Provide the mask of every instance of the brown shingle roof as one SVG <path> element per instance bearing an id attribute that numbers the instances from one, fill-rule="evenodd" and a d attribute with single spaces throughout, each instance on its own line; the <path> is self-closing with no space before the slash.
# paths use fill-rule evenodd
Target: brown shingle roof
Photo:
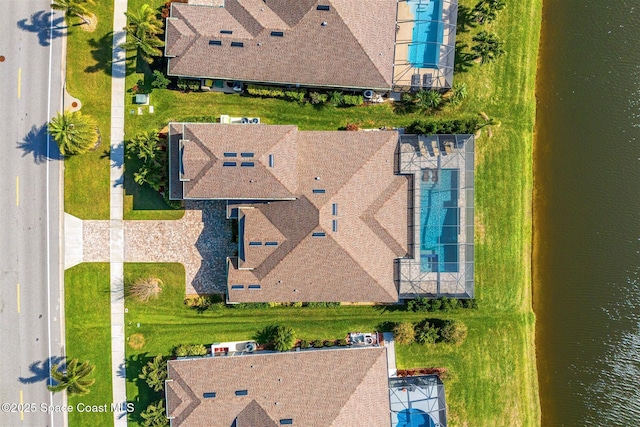
<path id="1" fill-rule="evenodd" d="M 361 427 L 364 421 L 370 427 L 388 427 L 390 423 L 386 348 L 381 347 L 358 349 L 318 350 L 273 354 L 260 354 L 245 356 L 206 358 L 186 360 L 173 360 L 168 363 L 168 380 L 166 384 L 167 410 L 174 426 L 230 426 L 236 418 L 249 423 L 253 427 L 263 427 L 278 425 L 281 419 L 292 419 L 295 425 L 309 427 Z M 204 392 L 216 392 L 216 398 L 203 398 Z M 247 390 L 247 396 L 236 396 L 236 390 Z"/>
<path id="2" fill-rule="evenodd" d="M 389 89 L 392 84 L 396 7 L 396 0 L 369 0 L 365 2 L 349 0 L 307 0 L 294 2 L 281 0 L 227 0 L 224 8 L 172 3 L 172 16 L 168 20 L 165 54 L 169 57 L 168 74 L 173 75 L 318 86 Z M 316 10 L 317 3 L 330 6 L 330 11 Z M 283 37 L 270 36 L 273 30 L 285 32 Z M 209 45 L 209 40 L 221 40 L 222 46 Z M 231 41 L 243 42 L 243 47 L 231 47 Z M 219 30 L 231 30 L 233 34 L 221 34 Z M 182 21 L 187 25 L 180 25 L 172 21 Z"/>
<path id="3" fill-rule="evenodd" d="M 376 132 L 300 131 L 291 126 L 224 125 L 214 124 L 171 124 L 171 130 L 200 143 L 219 158 L 226 149 L 238 154 L 243 147 L 252 147 L 258 159 L 266 158 L 268 152 L 277 152 L 274 168 L 268 167 L 268 161 L 259 160 L 266 171 L 277 170 L 265 178 L 256 174 L 255 168 L 226 168 L 212 161 L 197 178 L 184 184 L 185 194 L 202 194 L 202 198 L 219 198 L 228 193 L 239 199 L 273 199 L 285 181 L 292 200 L 276 201 L 239 205 L 240 249 L 238 262 L 228 266 L 228 300 L 233 302 L 280 301 L 341 301 L 396 302 L 398 297 L 395 281 L 394 259 L 407 255 L 408 241 L 408 179 L 394 173 L 394 158 L 398 137 L 397 132 L 387 131 Z M 257 178 L 256 187 L 246 182 Z M 182 159 L 189 159 L 191 155 L 185 151 Z M 184 148 L 200 146 L 188 143 Z"/>
<path id="4" fill-rule="evenodd" d="M 183 188 L 183 199 L 282 199 L 293 198 L 293 194 L 296 189 L 296 151 L 295 138 L 297 131 L 296 126 L 230 125 L 191 124 L 185 126 L 173 123 L 170 127 L 170 137 L 190 141 L 184 147 L 182 158 L 182 166 L 185 171 L 198 169 L 200 173 L 196 176 L 188 175 L 192 180 L 181 183 Z M 210 156 L 210 160 L 204 167 L 200 161 L 206 156 Z M 269 166 L 269 154 L 274 158 L 273 168 Z"/>

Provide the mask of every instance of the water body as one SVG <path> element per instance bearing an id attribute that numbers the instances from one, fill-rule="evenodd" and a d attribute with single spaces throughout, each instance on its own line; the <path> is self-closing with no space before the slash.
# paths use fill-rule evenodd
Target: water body
<path id="1" fill-rule="evenodd" d="M 640 0 L 545 0 L 537 90 L 538 108 L 535 158 L 534 306 L 537 316 L 537 346 L 543 426 L 640 426 L 640 35 Z"/>

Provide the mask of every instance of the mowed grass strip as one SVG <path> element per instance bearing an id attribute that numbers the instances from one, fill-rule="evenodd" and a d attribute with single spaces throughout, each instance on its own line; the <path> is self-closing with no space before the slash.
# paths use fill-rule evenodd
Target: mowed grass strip
<path id="1" fill-rule="evenodd" d="M 108 263 L 84 263 L 67 270 L 65 274 L 65 310 L 66 350 L 67 358 L 78 358 L 80 362 L 88 360 L 96 367 L 93 376 L 96 381 L 90 388 L 90 393 L 85 396 L 69 397 L 69 404 L 75 408 L 69 415 L 69 426 L 74 427 L 114 425 L 112 412 L 102 413 L 87 412 L 82 413 L 75 410 L 79 404 L 88 405 L 102 405 L 107 404 L 109 409 L 112 399 L 110 299 L 110 271 Z"/>
<path id="2" fill-rule="evenodd" d="M 109 159 L 111 116 L 111 71 L 112 49 L 113 1 L 98 1 L 89 7 L 96 16 L 98 21 L 95 31 L 91 32 L 84 31 L 81 25 L 70 26 L 67 38 L 67 91 L 82 102 L 82 112 L 91 116 L 97 121 L 103 143 L 94 151 L 78 156 L 70 156 L 65 162 L 65 211 L 82 219 L 109 219 Z"/>

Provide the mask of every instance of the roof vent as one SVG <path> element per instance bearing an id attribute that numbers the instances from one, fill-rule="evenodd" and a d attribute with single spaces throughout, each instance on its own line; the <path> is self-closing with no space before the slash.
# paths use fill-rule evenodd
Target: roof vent
<path id="1" fill-rule="evenodd" d="M 328 11 L 330 10 L 330 6 L 328 5 L 317 5 L 317 8 L 315 9 L 322 11 Z"/>
<path id="2" fill-rule="evenodd" d="M 244 45 L 244 43 L 242 42 L 231 42 L 231 46 L 234 47 L 243 47 Z"/>
<path id="3" fill-rule="evenodd" d="M 231 30 L 220 30 L 220 33 L 223 34 L 233 34 L 233 31 Z"/>
<path id="4" fill-rule="evenodd" d="M 328 25 L 326 21 L 323 21 L 321 24 L 321 26 L 326 27 Z"/>
<path id="5" fill-rule="evenodd" d="M 273 31 L 269 34 L 272 36 L 277 37 L 283 37 L 284 35 L 285 34 L 281 31 Z"/>
<path id="6" fill-rule="evenodd" d="M 209 40 L 209 45 L 215 45 L 220 46 L 222 45 L 222 41 L 220 40 Z"/>

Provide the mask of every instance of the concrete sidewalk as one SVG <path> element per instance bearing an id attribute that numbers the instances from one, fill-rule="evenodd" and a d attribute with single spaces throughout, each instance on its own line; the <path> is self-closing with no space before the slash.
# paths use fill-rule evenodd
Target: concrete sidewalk
<path id="1" fill-rule="evenodd" d="M 113 403 L 119 404 L 121 409 L 126 407 L 125 337 L 124 325 L 124 275 L 123 271 L 124 251 L 123 205 L 124 195 L 124 122 L 125 100 L 126 52 L 118 46 L 126 41 L 126 32 L 122 30 L 126 25 L 127 0 L 116 0 L 114 9 L 112 71 L 110 158 L 111 162 L 110 185 L 110 277 L 111 303 L 111 351 Z M 117 411 L 114 415 L 114 427 L 127 426 L 127 412 Z"/>

